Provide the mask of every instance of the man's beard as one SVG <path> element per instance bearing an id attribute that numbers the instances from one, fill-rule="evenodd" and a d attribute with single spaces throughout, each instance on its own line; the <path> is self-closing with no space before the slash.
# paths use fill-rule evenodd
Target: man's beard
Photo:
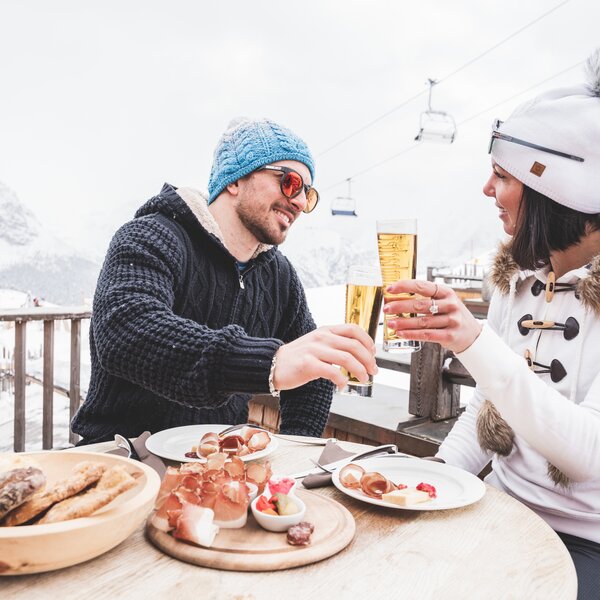
<path id="1" fill-rule="evenodd" d="M 272 245 L 280 245 L 286 238 L 288 229 L 281 231 L 278 225 L 273 226 L 270 222 L 270 211 L 265 217 L 261 218 L 252 211 L 248 211 L 238 205 L 237 212 L 241 222 L 254 236 L 260 243 Z"/>

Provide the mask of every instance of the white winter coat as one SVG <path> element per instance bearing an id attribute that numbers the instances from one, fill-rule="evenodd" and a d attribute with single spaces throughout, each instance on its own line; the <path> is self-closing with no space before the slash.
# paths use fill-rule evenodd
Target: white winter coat
<path id="1" fill-rule="evenodd" d="M 544 288 L 537 296 L 531 290 L 538 279 L 537 292 L 546 285 L 548 268 L 535 272 L 520 272 L 502 249 L 496 263 L 494 278 L 498 286 L 491 301 L 487 324 L 471 347 L 457 355 L 477 383 L 475 395 L 437 454 L 448 463 L 478 474 L 491 458 L 493 471 L 485 480 L 515 497 L 530 507 L 556 530 L 600 543 L 600 257 L 596 257 L 591 264 L 566 274 L 556 281 L 556 290 L 565 288 L 557 284 L 572 284 L 566 291 L 554 293 L 550 302 L 546 301 Z M 562 330 L 531 330 L 523 336 L 518 323 L 527 314 L 535 320 L 548 320 L 564 323 L 570 316 L 577 320 L 579 332 L 572 340 L 566 340 Z M 530 369 L 523 355 L 528 349 L 534 362 L 549 366 L 554 359 L 560 362 L 567 373 L 560 381 L 553 381 L 549 373 L 537 374 Z M 501 435 L 502 426 L 515 435 L 504 456 L 483 447 L 493 448 L 495 432 Z M 483 415 L 487 399 L 501 416 L 485 434 L 477 415 Z"/>

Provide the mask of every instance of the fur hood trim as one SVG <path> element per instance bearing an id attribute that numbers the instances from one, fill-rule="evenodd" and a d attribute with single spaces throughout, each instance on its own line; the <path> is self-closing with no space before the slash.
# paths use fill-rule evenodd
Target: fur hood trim
<path id="1" fill-rule="evenodd" d="M 503 295 L 507 295 L 510 290 L 510 282 L 514 275 L 519 272 L 518 266 L 512 257 L 511 250 L 511 243 L 508 241 L 500 244 L 498 252 L 495 257 L 493 263 L 489 276 L 489 280 Z"/>
<path id="2" fill-rule="evenodd" d="M 515 274 L 519 273 L 524 274 L 519 268 L 512 257 L 510 249 L 511 245 L 510 241 L 500 244 L 499 250 L 494 259 L 493 263 L 489 276 L 489 280 L 503 295 L 507 295 L 510 290 L 510 283 Z M 588 277 L 580 279 L 576 286 L 576 294 L 587 309 L 593 312 L 600 318 L 600 254 L 593 259 L 588 268 Z"/>

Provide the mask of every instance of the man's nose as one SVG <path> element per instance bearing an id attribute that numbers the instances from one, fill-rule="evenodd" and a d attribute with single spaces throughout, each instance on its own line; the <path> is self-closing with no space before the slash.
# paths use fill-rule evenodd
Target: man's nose
<path id="1" fill-rule="evenodd" d="M 307 204 L 307 200 L 305 190 L 304 192 L 304 188 L 298 195 L 293 198 L 289 198 L 289 202 L 294 208 L 298 212 L 303 212 Z"/>

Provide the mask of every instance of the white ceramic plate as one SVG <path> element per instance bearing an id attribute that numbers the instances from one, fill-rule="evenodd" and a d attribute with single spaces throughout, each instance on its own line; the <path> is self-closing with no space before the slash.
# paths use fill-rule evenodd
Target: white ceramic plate
<path id="1" fill-rule="evenodd" d="M 358 462 L 367 472 L 377 471 L 396 484 L 402 483 L 410 487 L 414 487 L 422 482 L 433 485 L 437 492 L 437 498 L 407 507 L 403 507 L 367 496 L 361 489 L 350 489 L 343 486 L 339 480 L 339 470 L 332 475 L 333 483 L 340 491 L 353 498 L 379 506 L 404 510 L 430 511 L 457 508 L 471 504 L 482 498 L 485 493 L 485 484 L 471 473 L 449 465 L 420 459 L 407 458 L 392 455 L 362 460 Z"/>
<path id="2" fill-rule="evenodd" d="M 231 426 L 218 424 L 209 424 L 205 425 L 192 425 L 173 428 L 161 431 L 148 437 L 145 444 L 147 449 L 152 453 L 163 458 L 181 462 L 205 462 L 205 459 L 185 457 L 186 453 L 192 451 L 193 447 L 198 445 L 203 435 L 209 432 L 218 433 Z M 239 458 L 243 461 L 249 461 L 262 458 L 272 453 L 278 446 L 277 439 L 271 435 L 271 440 L 265 449 Z M 233 435 L 240 432 L 232 432 Z"/>

